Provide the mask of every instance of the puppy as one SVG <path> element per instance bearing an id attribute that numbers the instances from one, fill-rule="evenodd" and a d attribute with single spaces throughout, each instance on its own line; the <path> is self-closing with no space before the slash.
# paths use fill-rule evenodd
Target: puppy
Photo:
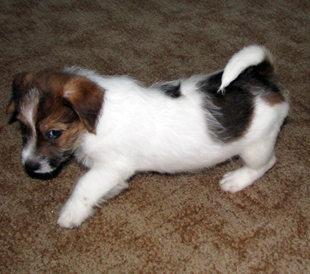
<path id="1" fill-rule="evenodd" d="M 223 70 L 209 75 L 202 75 L 171 82 L 155 84 L 147 88 L 127 76 L 102 76 L 92 71 L 76 68 L 67 68 L 59 72 L 47 70 L 34 73 L 22 73 L 17 75 L 13 83 L 13 94 L 8 109 L 21 125 L 23 141 L 22 162 L 29 174 L 51 174 L 72 155 L 89 168 L 88 172 L 79 179 L 70 197 L 60 212 L 58 223 L 61 227 L 68 228 L 78 226 L 87 218 L 93 214 L 93 208 L 108 198 L 113 197 L 128 186 L 126 180 L 138 172 L 153 171 L 167 173 L 197 170 L 215 165 L 237 155 L 244 161 L 243 167 L 226 174 L 220 182 L 222 190 L 234 193 L 252 184 L 275 164 L 274 146 L 281 126 L 290 109 L 285 93 L 276 82 L 271 54 L 262 46 L 249 46 L 234 55 Z"/>

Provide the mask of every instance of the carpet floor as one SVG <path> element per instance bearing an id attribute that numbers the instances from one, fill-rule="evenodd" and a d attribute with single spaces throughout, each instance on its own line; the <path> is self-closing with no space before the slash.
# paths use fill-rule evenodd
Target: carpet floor
<path id="1" fill-rule="evenodd" d="M 68 0 L 48 1 L 44 0 L 1 0 L 0 5 L 0 131 L 2 135 L 0 144 L 0 273 L 215 273 L 291 273 L 310 273 L 310 93 L 309 89 L 310 71 L 310 2 L 303 0 L 273 0 L 269 1 L 245 0 L 216 1 L 154 0 L 143 1 L 109 0 L 96 1 Z M 290 94 L 291 111 L 276 145 L 277 164 L 252 186 L 236 194 L 221 192 L 218 182 L 225 173 L 241 166 L 240 160 L 235 159 L 210 170 L 193 174 L 168 175 L 152 173 L 138 174 L 129 181 L 129 189 L 97 210 L 95 215 L 76 229 L 61 229 L 56 223 L 60 209 L 68 197 L 76 180 L 87 170 L 73 159 L 56 178 L 45 180 L 32 179 L 25 173 L 20 160 L 22 141 L 17 123 L 8 124 L 10 118 L 5 112 L 11 93 L 12 80 L 18 72 L 75 65 L 95 70 L 106 75 L 127 74 L 148 85 L 160 80 L 173 80 L 222 69 L 233 53 L 250 44 L 264 45 L 273 53 L 280 81 Z"/>

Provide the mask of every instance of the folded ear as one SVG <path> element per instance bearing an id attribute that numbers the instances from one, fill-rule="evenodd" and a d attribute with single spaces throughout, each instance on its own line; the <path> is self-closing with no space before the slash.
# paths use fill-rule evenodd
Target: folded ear
<path id="1" fill-rule="evenodd" d="M 96 122 L 103 104 L 103 98 L 104 90 L 100 86 L 84 77 L 78 76 L 74 76 L 73 78 L 69 79 L 64 88 L 64 98 L 68 101 L 70 105 L 77 114 L 80 120 L 88 131 L 92 133 L 95 133 Z"/>

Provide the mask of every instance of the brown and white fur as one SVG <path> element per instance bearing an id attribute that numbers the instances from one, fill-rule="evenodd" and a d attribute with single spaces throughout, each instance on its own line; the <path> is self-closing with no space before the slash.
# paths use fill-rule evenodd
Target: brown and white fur
<path id="1" fill-rule="evenodd" d="M 102 76 L 92 71 L 76 68 L 68 68 L 58 72 L 47 70 L 34 73 L 22 73 L 16 76 L 13 85 L 13 95 L 8 109 L 21 124 L 24 146 L 22 152 L 22 162 L 26 170 L 31 174 L 51 174 L 73 154 L 84 164 L 89 167 L 89 171 L 79 179 L 70 197 L 60 212 L 58 223 L 61 227 L 69 228 L 80 225 L 84 220 L 93 214 L 93 208 L 109 197 L 114 196 L 127 187 L 127 179 L 138 172 L 153 171 L 167 173 L 197 170 L 215 165 L 237 155 L 244 161 L 244 166 L 225 175 L 220 183 L 222 189 L 233 193 L 239 191 L 252 184 L 275 164 L 274 146 L 281 126 L 289 110 L 289 104 L 283 91 L 276 81 L 270 53 L 265 48 L 258 46 L 249 46 L 234 55 L 223 70 L 209 75 L 202 75 L 171 82 L 155 84 L 150 87 L 146 87 L 126 76 Z"/>

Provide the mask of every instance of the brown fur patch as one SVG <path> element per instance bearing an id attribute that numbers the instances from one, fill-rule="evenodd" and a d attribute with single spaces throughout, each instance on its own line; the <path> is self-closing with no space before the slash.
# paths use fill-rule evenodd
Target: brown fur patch
<path id="1" fill-rule="evenodd" d="M 43 109 L 46 111 L 38 111 L 37 116 L 37 133 L 42 137 L 40 142 L 38 137 L 38 143 L 41 142 L 40 146 L 53 146 L 61 151 L 71 151 L 75 149 L 80 136 L 84 133 L 85 129 L 83 125 L 80 121 L 76 113 L 69 107 L 64 105 L 54 98 L 49 98 L 52 100 L 46 100 L 41 109 Z M 49 130 L 59 130 L 63 132 L 59 139 L 55 140 L 49 140 L 47 137 Z M 49 108 L 50 104 L 52 104 L 53 108 Z"/>
<path id="2" fill-rule="evenodd" d="M 96 121 L 102 106 L 103 100 L 103 96 L 104 90 L 99 86 L 83 77 L 76 76 L 68 81 L 64 87 L 65 91 L 64 97 L 69 101 L 72 107 L 78 115 L 80 119 L 89 132 L 95 133 L 95 127 Z"/>
<path id="3" fill-rule="evenodd" d="M 267 102 L 269 105 L 273 106 L 277 104 L 280 104 L 286 101 L 286 99 L 282 92 L 272 92 L 267 94 L 267 93 L 262 96 L 263 100 Z"/>

